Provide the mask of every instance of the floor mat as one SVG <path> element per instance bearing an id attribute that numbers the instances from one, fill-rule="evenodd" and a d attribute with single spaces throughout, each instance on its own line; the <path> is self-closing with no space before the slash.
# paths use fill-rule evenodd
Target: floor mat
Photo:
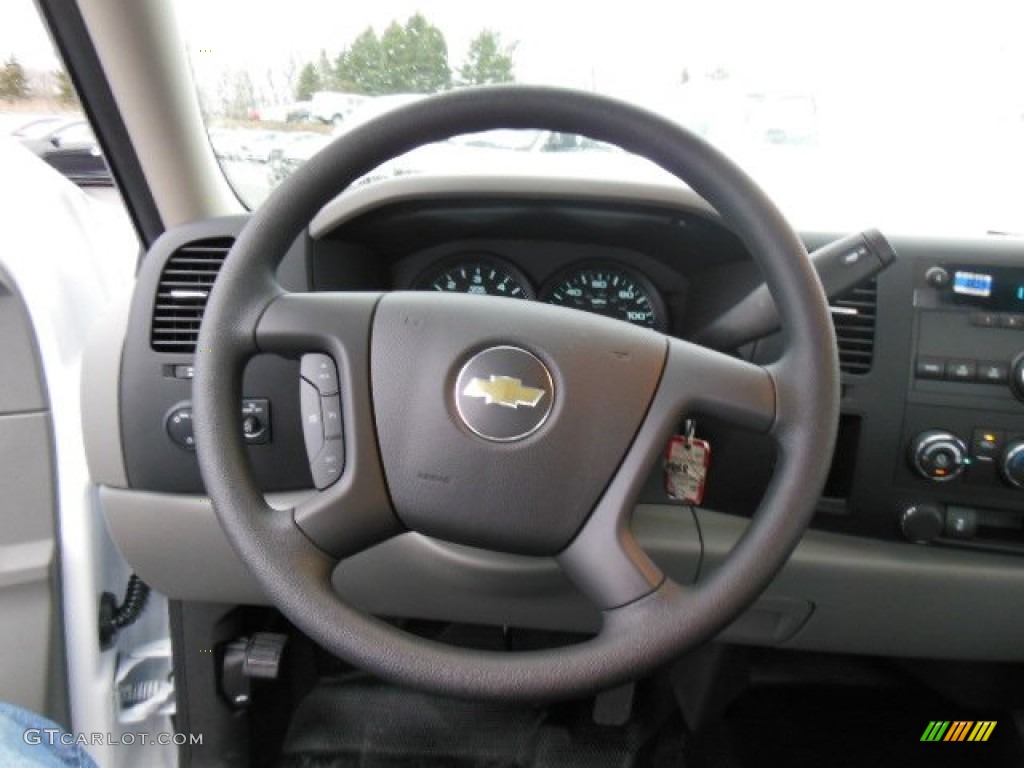
<path id="1" fill-rule="evenodd" d="M 1024 753 L 1009 712 L 970 709 L 918 688 L 812 684 L 759 686 L 746 692 L 728 708 L 723 718 L 688 737 L 676 714 L 664 710 L 665 694 L 652 690 L 638 694 L 635 712 L 628 725 L 618 728 L 595 726 L 588 701 L 545 708 L 461 701 L 408 691 L 368 679 L 349 679 L 319 685 L 302 703 L 293 717 L 278 768 L 605 768 L 753 768 L 781 766 L 844 768 L 1018 768 L 1024 764 Z M 988 742 L 922 742 L 922 737 L 931 721 L 996 721 Z"/>
<path id="2" fill-rule="evenodd" d="M 278 768 L 546 768 L 550 767 L 631 768 L 642 764 L 643 748 L 651 731 L 635 722 L 621 728 L 598 727 L 588 720 L 586 707 L 554 707 L 548 708 L 461 701 L 408 691 L 369 680 L 349 680 L 319 685 L 300 705 L 289 728 Z"/>

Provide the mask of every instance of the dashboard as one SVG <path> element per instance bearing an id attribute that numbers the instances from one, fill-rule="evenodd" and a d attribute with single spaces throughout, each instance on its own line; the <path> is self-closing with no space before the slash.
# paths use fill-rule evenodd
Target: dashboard
<path id="1" fill-rule="evenodd" d="M 1024 248 L 1011 239 L 941 240 L 891 238 L 897 258 L 888 269 L 830 299 L 843 372 L 840 429 L 830 475 L 809 533 L 846 553 L 851 545 L 864 568 L 883 550 L 893 561 L 921 562 L 922 586 L 904 599 L 913 601 L 965 564 L 982 571 L 993 567 L 1016 585 L 1024 570 L 1024 416 Z M 434 290 L 481 294 L 480 301 L 542 301 L 603 314 L 686 338 L 759 287 L 762 278 L 744 246 L 702 200 L 685 189 L 622 184 L 456 179 L 446 185 L 413 178 L 382 182 L 341 196 L 319 214 L 282 260 L 277 279 L 290 291 Z M 245 216 L 189 224 L 164 235 L 145 259 L 128 316 L 120 362 L 120 451 L 124 458 L 123 488 L 164 497 L 200 498 L 203 492 L 190 434 L 190 376 L 203 302 Z M 774 458 L 770 440 L 700 416 L 692 428 L 711 448 L 705 495 L 699 508 L 690 508 L 668 494 L 665 467 L 653 467 L 641 500 L 647 526 L 662 532 L 652 540 L 653 555 L 670 558 L 703 546 L 703 561 L 666 569 L 683 582 L 714 562 L 715 524 L 729 530 L 751 515 L 770 480 Z M 260 355 L 246 369 L 240 407 L 253 472 L 267 494 L 295 494 L 320 486 L 304 432 L 301 362 Z M 771 642 L 799 636 L 812 648 L 884 641 L 850 627 L 858 611 L 829 625 L 827 599 L 801 589 L 773 604 Z M 136 566 L 160 585 L 172 572 L 141 531 L 112 521 L 111 529 L 123 549 L 136 551 Z M 980 647 L 976 638 L 916 646 L 911 630 L 904 651 L 997 657 L 1015 653 L 1000 641 Z M 731 351 L 763 365 L 775 360 L 783 344 L 776 332 Z M 397 615 L 424 609 L 398 597 L 358 595 L 355 600 Z M 512 612 L 526 623 L 559 626 L 559 609 L 537 605 Z M 260 599 L 234 575 L 228 584 L 206 590 L 206 598 Z M 661 528 L 671 522 L 700 532 L 684 547 Z M 847 233 L 803 233 L 808 250 L 816 250 Z M 873 569 L 860 599 L 869 611 L 883 573 Z M 194 579 L 161 586 L 192 597 L 202 590 Z M 818 635 L 803 625 L 823 611 Z M 953 569 L 939 578 L 931 566 Z"/>

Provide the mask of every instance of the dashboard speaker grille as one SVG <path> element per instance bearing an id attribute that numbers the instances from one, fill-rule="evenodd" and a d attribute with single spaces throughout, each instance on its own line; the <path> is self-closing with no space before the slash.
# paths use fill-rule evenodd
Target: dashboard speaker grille
<path id="1" fill-rule="evenodd" d="M 839 349 L 840 367 L 843 372 L 851 374 L 866 374 L 871 370 L 873 362 L 877 311 L 877 279 L 872 279 L 841 294 L 831 301 L 831 311 Z"/>
<path id="2" fill-rule="evenodd" d="M 200 325 L 211 287 L 234 241 L 230 238 L 217 238 L 192 242 L 183 246 L 173 253 L 164 266 L 158 285 L 151 328 L 151 347 L 157 352 L 194 353 L 198 337 Z"/>

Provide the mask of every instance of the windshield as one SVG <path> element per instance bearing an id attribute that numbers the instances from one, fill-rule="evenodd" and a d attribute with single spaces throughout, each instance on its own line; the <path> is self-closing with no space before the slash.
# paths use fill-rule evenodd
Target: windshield
<path id="1" fill-rule="evenodd" d="M 257 206 L 275 185 L 346 128 L 427 94 L 479 83 L 516 82 L 576 87 L 630 100 L 680 122 L 726 152 L 763 186 L 798 228 L 832 230 L 879 226 L 896 232 L 935 233 L 1024 232 L 1024 89 L 1020 88 L 1024 49 L 1019 43 L 1016 1 L 921 5 L 871 1 L 854 4 L 774 1 L 661 2 L 636 0 L 625 5 L 528 0 L 467 6 L 464 2 L 290 0 L 289 4 L 179 0 L 177 7 L 211 141 L 230 181 L 247 206 Z M 494 172 L 598 176 L 664 182 L 668 176 L 651 164 L 584 138 L 539 131 L 493 131 L 413 153 L 366 177 L 365 182 L 407 173 Z"/>

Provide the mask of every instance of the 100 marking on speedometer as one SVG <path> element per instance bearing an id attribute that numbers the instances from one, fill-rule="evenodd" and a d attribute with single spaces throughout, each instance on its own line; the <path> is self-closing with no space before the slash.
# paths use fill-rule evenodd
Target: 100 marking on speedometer
<path id="1" fill-rule="evenodd" d="M 638 326 L 656 329 L 664 329 L 664 312 L 660 298 L 651 284 L 641 276 L 621 267 L 609 265 L 574 269 L 555 277 L 541 296 L 548 303 L 582 310 L 629 322 Z"/>

